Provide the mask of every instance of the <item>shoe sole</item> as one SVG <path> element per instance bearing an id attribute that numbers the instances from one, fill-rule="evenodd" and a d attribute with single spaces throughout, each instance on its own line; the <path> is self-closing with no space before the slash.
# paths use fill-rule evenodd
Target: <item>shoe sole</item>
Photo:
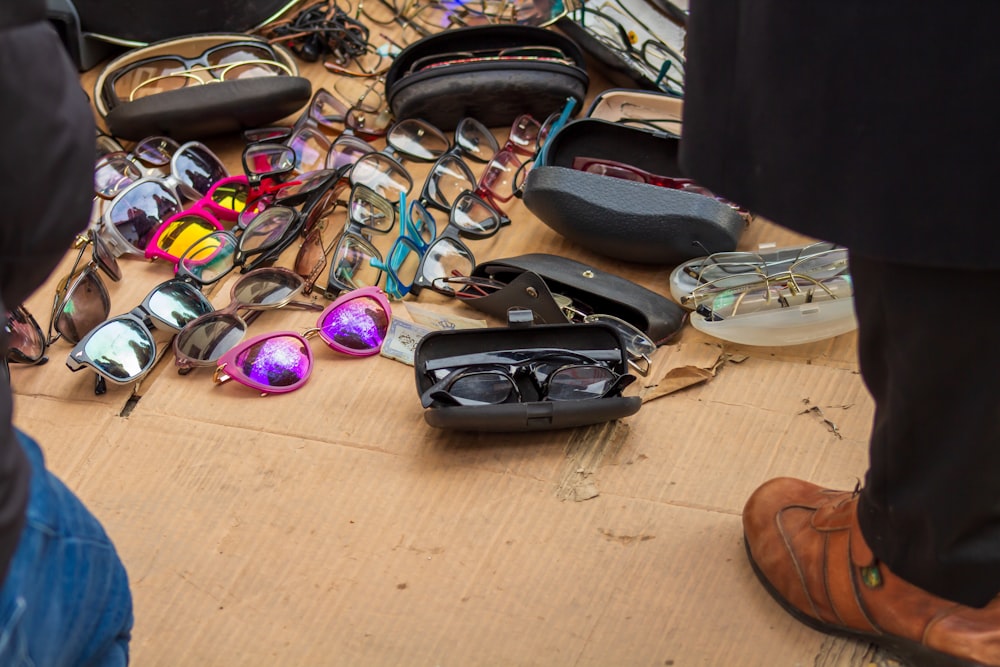
<path id="1" fill-rule="evenodd" d="M 885 649 L 907 664 L 916 667 L 991 667 L 982 663 L 968 661 L 958 657 L 936 651 L 916 642 L 892 635 L 875 635 L 824 622 L 808 615 L 792 605 L 775 589 L 755 562 L 748 541 L 744 535 L 744 544 L 750 564 L 759 581 L 781 607 L 800 622 L 818 631 L 876 645 Z"/>

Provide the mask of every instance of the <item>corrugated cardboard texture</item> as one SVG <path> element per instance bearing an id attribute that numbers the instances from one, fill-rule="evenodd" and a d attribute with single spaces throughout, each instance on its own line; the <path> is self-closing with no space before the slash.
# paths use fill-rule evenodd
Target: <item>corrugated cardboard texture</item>
<path id="1" fill-rule="evenodd" d="M 236 383 L 214 386 L 209 369 L 178 376 L 169 353 L 138 389 L 112 386 L 104 396 L 94 396 L 92 372 L 70 373 L 63 364 L 70 346 L 57 342 L 45 366 L 13 369 L 17 425 L 40 440 L 51 466 L 103 521 L 128 567 L 135 599 L 134 665 L 414 665 L 435 666 L 788 665 L 861 666 L 877 658 L 865 646 L 824 636 L 797 623 L 772 601 L 750 572 L 742 544 L 740 511 L 751 490 L 774 475 L 791 475 L 850 489 L 865 470 L 872 406 L 857 371 L 854 333 L 811 345 L 782 348 L 740 348 L 686 329 L 676 342 L 657 351 L 652 372 L 631 389 L 647 397 L 681 369 L 698 369 L 707 380 L 646 401 L 638 414 L 615 423 L 549 433 L 481 434 L 437 431 L 424 424 L 411 367 L 385 358 L 346 358 L 314 339 L 315 371 L 306 387 L 292 394 L 263 397 Z M 630 265 L 589 253 L 560 238 L 515 201 L 507 211 L 514 223 L 492 240 L 469 243 L 479 259 L 549 251 L 596 265 L 668 295 L 669 266 Z M 112 285 L 112 315 L 128 311 L 172 271 L 165 263 L 123 259 L 124 281 Z M 749 225 L 740 248 L 806 241 L 760 218 Z M 262 315 L 250 332 L 311 327 L 316 313 L 281 311 Z M 73 261 L 71 256 L 27 304 L 45 327 L 54 287 Z M 439 295 L 423 293 L 417 302 L 470 317 L 483 315 Z M 240 141 L 225 137 L 207 142 L 238 173 Z M 322 68 L 302 66 L 318 85 L 333 85 Z M 217 306 L 228 304 L 228 281 L 210 295 Z M 596 72 L 591 96 L 603 87 Z M 295 246 L 280 263 L 289 266 Z"/>

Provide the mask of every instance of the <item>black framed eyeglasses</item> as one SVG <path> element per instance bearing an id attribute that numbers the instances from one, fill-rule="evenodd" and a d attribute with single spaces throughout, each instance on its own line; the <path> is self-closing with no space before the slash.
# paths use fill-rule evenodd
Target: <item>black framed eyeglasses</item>
<path id="1" fill-rule="evenodd" d="M 476 264 L 476 258 L 470 249 L 461 238 L 484 239 L 494 236 L 501 228 L 510 224 L 510 219 L 500 214 L 486 201 L 472 191 L 466 190 L 459 195 L 449 211 L 449 221 L 445 228 L 424 251 L 410 290 L 418 293 L 421 289 L 429 288 L 450 296 L 454 296 L 454 288 L 438 279 L 456 275 L 470 275 Z"/>
<path id="2" fill-rule="evenodd" d="M 570 350 L 543 349 L 539 350 L 515 350 L 437 359 L 426 363 L 425 372 L 434 383 L 421 394 L 421 404 L 426 408 L 436 403 L 457 406 L 494 405 L 515 402 L 592 400 L 620 394 L 622 390 L 635 380 L 635 376 L 616 373 L 608 364 L 611 360 L 602 361 Z"/>

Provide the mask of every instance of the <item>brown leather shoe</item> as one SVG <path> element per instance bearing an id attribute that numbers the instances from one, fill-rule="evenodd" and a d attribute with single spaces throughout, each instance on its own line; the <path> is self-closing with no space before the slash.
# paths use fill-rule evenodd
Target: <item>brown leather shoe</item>
<path id="1" fill-rule="evenodd" d="M 875 558 L 862 536 L 856 519 L 857 493 L 828 490 L 804 481 L 780 477 L 766 483 L 755 491 L 744 508 L 743 519 L 746 548 L 754 571 L 772 596 L 791 614 L 814 629 L 880 645 L 915 667 L 934 666 L 1000 666 L 1000 596 L 980 610 L 939 598 L 903 581 Z"/>

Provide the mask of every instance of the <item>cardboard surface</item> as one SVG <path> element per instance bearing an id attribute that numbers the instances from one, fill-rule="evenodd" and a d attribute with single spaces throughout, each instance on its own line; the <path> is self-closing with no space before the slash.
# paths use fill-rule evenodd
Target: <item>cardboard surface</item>
<path id="1" fill-rule="evenodd" d="M 85 500 L 114 539 L 129 572 L 135 599 L 133 665 L 425 665 L 429 666 L 790 665 L 857 666 L 878 658 L 863 645 L 818 634 L 795 621 L 773 602 L 753 576 L 742 548 L 741 506 L 753 489 L 773 476 L 790 475 L 849 489 L 865 471 L 872 404 L 857 372 L 854 333 L 808 345 L 783 348 L 740 347 L 709 338 L 687 326 L 678 340 L 657 350 L 651 374 L 629 389 L 645 396 L 683 369 L 702 369 L 700 383 L 646 401 L 638 414 L 615 423 L 544 433 L 460 433 L 435 430 L 425 424 L 410 367 L 386 358 L 348 358 L 312 339 L 316 367 L 308 385 L 295 393 L 263 397 L 235 382 L 214 386 L 209 368 L 178 376 L 169 350 L 139 388 L 110 386 L 105 396 L 94 396 L 92 372 L 70 373 L 63 363 L 70 346 L 57 341 L 44 366 L 12 369 L 18 426 L 39 440 L 54 471 Z M 514 223 L 492 240 L 469 243 L 479 260 L 535 251 L 562 254 L 623 276 L 667 295 L 670 266 L 631 265 L 585 251 L 558 236 L 515 201 L 507 211 Z M 128 311 L 172 271 L 163 263 L 123 258 L 124 280 L 110 285 L 113 315 Z M 804 238 L 759 218 L 748 227 L 740 248 L 801 243 Z M 266 313 L 251 326 L 250 333 L 313 327 L 316 313 L 289 310 Z M 45 328 L 55 285 L 73 261 L 71 256 L 26 304 Z M 427 291 L 416 302 L 474 319 L 483 314 Z M 238 172 L 240 141 L 224 138 L 206 141 Z M 302 65 L 317 85 L 332 86 L 325 69 Z M 228 279 L 210 297 L 220 307 L 228 304 Z M 293 245 L 278 264 L 289 266 L 297 248 Z M 594 71 L 591 96 L 603 87 Z M 393 303 L 395 316 L 406 317 L 402 303 Z"/>

